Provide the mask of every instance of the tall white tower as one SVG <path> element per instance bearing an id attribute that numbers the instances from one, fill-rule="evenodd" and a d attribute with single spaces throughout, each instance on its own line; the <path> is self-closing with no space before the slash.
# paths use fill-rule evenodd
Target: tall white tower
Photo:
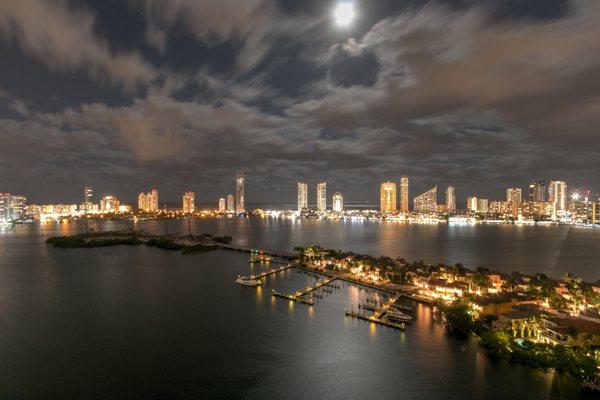
<path id="1" fill-rule="evenodd" d="M 409 180 L 407 176 L 402 176 L 400 180 L 400 211 L 403 213 L 408 213 L 409 209 Z"/>
<path id="2" fill-rule="evenodd" d="M 317 184 L 317 210 L 320 212 L 325 212 L 326 210 L 326 182 L 321 182 Z"/>
<path id="3" fill-rule="evenodd" d="M 308 184 L 304 182 L 298 182 L 297 187 L 297 197 L 298 211 L 302 211 L 303 209 L 308 208 Z"/>
<path id="4" fill-rule="evenodd" d="M 241 171 L 235 173 L 235 214 L 241 214 L 245 212 L 245 173 Z"/>
<path id="5" fill-rule="evenodd" d="M 456 211 L 456 204 L 455 191 L 454 187 L 450 186 L 449 185 L 445 192 L 446 200 L 446 209 L 448 212 L 452 212 Z"/>
<path id="6" fill-rule="evenodd" d="M 343 197 L 342 193 L 338 192 L 335 192 L 333 196 L 332 206 L 332 210 L 339 213 L 343 212 Z"/>
<path id="7" fill-rule="evenodd" d="M 549 187 L 549 201 L 554 202 L 554 206 L 556 211 L 566 211 L 566 205 L 567 187 L 565 181 L 551 181 Z"/>

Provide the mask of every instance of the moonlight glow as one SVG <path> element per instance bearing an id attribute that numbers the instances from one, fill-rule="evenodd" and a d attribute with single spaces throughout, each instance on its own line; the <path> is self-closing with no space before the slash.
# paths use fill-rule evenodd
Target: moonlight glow
<path id="1" fill-rule="evenodd" d="M 334 11 L 334 15 L 337 25 L 344 27 L 349 25 L 353 20 L 355 16 L 354 3 L 352 2 L 347 1 L 338 3 Z"/>

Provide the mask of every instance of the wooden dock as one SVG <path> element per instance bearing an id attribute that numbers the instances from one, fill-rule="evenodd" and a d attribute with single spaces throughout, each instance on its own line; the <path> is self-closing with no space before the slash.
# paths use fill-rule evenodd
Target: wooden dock
<path id="1" fill-rule="evenodd" d="M 337 279 L 338 278 L 333 277 L 328 279 L 327 279 L 318 283 L 314 286 L 309 286 L 298 296 L 302 296 L 310 293 L 324 286 L 326 286 Z"/>
<path id="2" fill-rule="evenodd" d="M 286 299 L 311 306 L 314 305 L 314 301 L 311 299 L 306 299 L 303 297 L 329 284 L 338 278 L 332 277 L 320 282 L 313 286 L 308 286 L 305 290 L 296 292 L 292 294 L 287 294 L 278 292 L 273 289 L 273 296 Z M 320 295 L 315 297 L 323 298 Z"/>
<path id="3" fill-rule="evenodd" d="M 354 318 L 361 320 L 392 328 L 404 331 L 407 326 L 403 323 L 397 323 L 386 320 L 379 318 L 374 317 L 376 316 L 368 316 L 360 314 L 351 310 L 345 309 L 345 315 Z"/>
<path id="4" fill-rule="evenodd" d="M 272 269 L 263 273 L 255 275 L 248 276 L 252 279 L 260 279 L 269 275 L 278 273 L 288 269 L 292 267 L 292 265 L 291 264 L 287 264 L 281 267 Z"/>
<path id="5" fill-rule="evenodd" d="M 292 301 L 310 306 L 314 306 L 314 301 L 311 299 L 305 299 L 301 297 L 290 294 L 280 293 L 274 290 L 273 291 L 272 295 L 275 297 L 283 298 Z"/>
<path id="6" fill-rule="evenodd" d="M 401 293 L 397 293 L 396 295 L 389 299 L 386 303 L 387 304 L 382 304 L 382 306 L 374 311 L 373 316 L 377 319 L 381 319 L 387 312 L 388 308 L 396 303 L 397 301 L 402 295 Z"/>

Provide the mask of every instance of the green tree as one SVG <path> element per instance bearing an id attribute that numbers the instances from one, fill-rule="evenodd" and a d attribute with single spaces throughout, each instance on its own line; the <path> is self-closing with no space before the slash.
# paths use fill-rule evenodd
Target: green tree
<path id="1" fill-rule="evenodd" d="M 507 332 L 501 331 L 489 331 L 482 334 L 480 342 L 481 346 L 485 348 L 487 352 L 492 358 L 496 359 L 500 359 L 509 358 L 512 352 L 511 348 L 512 340 L 510 336 Z"/>
<path id="2" fill-rule="evenodd" d="M 472 311 L 467 303 L 460 299 L 458 299 L 449 305 L 443 305 L 439 306 L 443 316 L 444 316 L 444 323 L 449 333 L 460 338 L 467 338 L 476 328 Z"/>

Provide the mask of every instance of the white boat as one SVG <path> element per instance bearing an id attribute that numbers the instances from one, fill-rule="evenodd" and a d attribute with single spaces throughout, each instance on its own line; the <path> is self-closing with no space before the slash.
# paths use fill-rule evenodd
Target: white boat
<path id="1" fill-rule="evenodd" d="M 412 317 L 400 311 L 391 308 L 387 310 L 387 315 L 388 319 L 398 321 L 403 321 L 401 322 L 407 321 L 411 321 Z"/>
<path id="2" fill-rule="evenodd" d="M 258 286 L 262 284 L 262 280 L 258 279 L 255 279 L 248 277 L 239 276 L 235 281 L 236 283 L 248 286 Z"/>

